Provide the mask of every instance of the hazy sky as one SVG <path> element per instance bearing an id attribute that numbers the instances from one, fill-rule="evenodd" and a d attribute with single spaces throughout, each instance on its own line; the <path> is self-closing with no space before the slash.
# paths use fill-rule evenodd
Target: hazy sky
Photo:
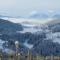
<path id="1" fill-rule="evenodd" d="M 2 14 L 3 15 L 16 16 L 24 16 L 28 14 L 33 11 L 37 11 L 46 10 L 60 10 L 60 0 L 0 0 L 0 16 Z"/>

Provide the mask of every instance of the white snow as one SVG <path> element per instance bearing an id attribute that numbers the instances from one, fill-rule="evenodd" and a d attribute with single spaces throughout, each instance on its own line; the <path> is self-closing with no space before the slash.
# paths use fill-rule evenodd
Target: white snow
<path id="1" fill-rule="evenodd" d="M 17 31 L 17 33 L 24 33 L 29 32 L 34 33 L 38 31 L 42 31 L 42 29 L 30 28 L 25 28 L 21 31 Z"/>
<path id="2" fill-rule="evenodd" d="M 52 39 L 54 43 L 55 42 L 56 42 L 60 43 L 60 32 L 52 33 L 51 32 L 46 35 L 47 37 L 47 39 Z"/>
<path id="3" fill-rule="evenodd" d="M 3 45 L 2 47 L 3 43 L 4 43 L 6 42 L 0 39 L 0 49 L 3 49 Z"/>
<path id="4" fill-rule="evenodd" d="M 14 54 L 15 52 L 13 50 L 6 48 L 2 50 L 4 52 L 8 54 Z"/>
<path id="5" fill-rule="evenodd" d="M 33 44 L 29 44 L 26 40 L 24 43 L 24 47 L 25 46 L 30 49 L 34 48 L 33 47 Z"/>
<path id="6" fill-rule="evenodd" d="M 56 42 L 60 44 L 60 38 L 56 38 L 52 41 L 55 42 Z"/>

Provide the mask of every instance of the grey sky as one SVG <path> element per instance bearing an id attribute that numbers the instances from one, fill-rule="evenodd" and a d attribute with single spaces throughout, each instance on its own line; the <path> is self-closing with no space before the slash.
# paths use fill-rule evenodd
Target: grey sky
<path id="1" fill-rule="evenodd" d="M 4 15 L 17 16 L 21 16 L 26 15 L 33 11 L 37 11 L 46 10 L 60 10 L 60 0 L 0 0 L 0 14 Z"/>

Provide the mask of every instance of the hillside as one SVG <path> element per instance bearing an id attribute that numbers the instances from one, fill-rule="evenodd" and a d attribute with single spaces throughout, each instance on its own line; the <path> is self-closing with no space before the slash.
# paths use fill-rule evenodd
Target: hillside
<path id="1" fill-rule="evenodd" d="M 51 21 L 47 23 L 46 23 L 49 27 L 50 30 L 51 28 L 52 32 L 60 32 L 60 19 L 56 19 Z"/>
<path id="2" fill-rule="evenodd" d="M 48 27 L 42 26 L 37 26 L 40 28 L 38 29 L 34 27 L 29 26 L 31 27 L 27 27 L 27 28 L 20 24 L 9 22 L 11 21 L 0 19 L 0 36 L 1 42 L 2 42 L 4 43 L 0 43 L 1 45 L 0 44 L 0 49 L 2 49 L 2 52 L 8 53 L 9 54 L 8 50 L 9 51 L 14 51 L 14 53 L 16 49 L 15 45 L 15 41 L 18 41 L 19 43 L 19 52 L 23 52 L 21 53 L 26 54 L 28 51 L 28 49 L 31 49 L 31 52 L 36 55 L 37 54 L 46 56 L 47 55 L 52 55 L 50 54 L 55 55 L 59 55 L 60 57 L 60 32 L 59 28 L 60 26 L 60 24 L 56 22 L 58 24 L 52 23 L 50 27 L 48 23 Z M 26 31 L 23 33 L 21 32 L 25 30 L 24 29 L 30 29 L 31 30 L 32 29 L 36 32 L 32 33 L 31 31 Z M 58 31 L 54 31 L 57 29 Z M 54 28 L 55 26 L 56 28 Z M 20 32 L 17 32 L 18 31 Z"/>
<path id="3" fill-rule="evenodd" d="M 5 34 L 6 33 L 7 34 L 12 32 L 13 33 L 14 32 L 23 30 L 22 25 L 20 24 L 13 23 L 9 21 L 1 19 L 0 20 L 0 35 L 1 33 Z"/>
<path id="4" fill-rule="evenodd" d="M 52 20 L 47 22 L 46 24 L 48 25 L 52 25 L 60 23 L 60 19 L 54 19 Z"/>

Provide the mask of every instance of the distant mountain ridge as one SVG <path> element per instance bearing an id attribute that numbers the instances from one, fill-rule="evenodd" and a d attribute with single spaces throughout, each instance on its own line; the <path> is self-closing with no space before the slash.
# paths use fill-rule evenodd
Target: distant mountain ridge
<path id="1" fill-rule="evenodd" d="M 60 11 L 34 11 L 32 12 L 26 16 L 17 16 L 13 17 L 15 16 L 11 17 L 13 16 L 8 16 L 0 15 L 0 18 L 6 17 L 11 18 L 26 18 L 37 19 L 41 19 L 54 18 L 60 18 Z"/>
<path id="2" fill-rule="evenodd" d="M 29 18 L 41 19 L 54 18 L 60 18 L 60 12 L 54 11 L 49 11 L 45 12 L 47 11 L 43 12 L 45 11 L 40 12 L 36 11 L 34 13 L 34 11 L 30 14 Z"/>

